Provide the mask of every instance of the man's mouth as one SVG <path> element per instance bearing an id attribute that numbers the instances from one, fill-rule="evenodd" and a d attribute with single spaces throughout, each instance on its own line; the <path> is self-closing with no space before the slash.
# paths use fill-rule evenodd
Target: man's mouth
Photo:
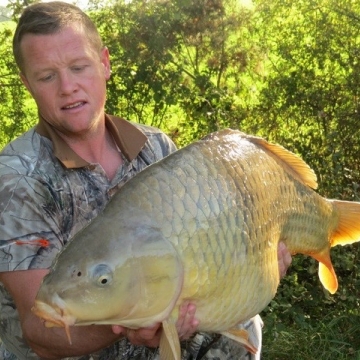
<path id="1" fill-rule="evenodd" d="M 63 107 L 62 109 L 66 110 L 75 108 L 83 106 L 86 103 L 82 101 L 81 101 L 71 104 L 68 105 Z"/>

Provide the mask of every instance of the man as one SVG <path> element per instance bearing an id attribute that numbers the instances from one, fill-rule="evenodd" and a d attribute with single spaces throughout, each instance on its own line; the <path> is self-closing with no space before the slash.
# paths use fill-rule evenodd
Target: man
<path id="1" fill-rule="evenodd" d="M 2 243 L 0 258 L 0 333 L 2 341 L 2 358 L 15 359 L 53 359 L 73 357 L 84 359 L 153 359 L 156 355 L 160 329 L 159 323 L 147 329 L 131 330 L 116 326 L 85 326 L 72 329 L 72 345 L 69 344 L 63 329 L 45 327 L 31 311 L 37 291 L 55 256 L 72 236 L 92 220 L 105 206 L 113 194 L 127 181 L 147 166 L 174 151 L 176 147 L 167 136 L 155 128 L 130 123 L 122 119 L 105 114 L 106 82 L 110 76 L 109 51 L 102 43 L 96 28 L 87 15 L 75 6 L 62 2 L 35 3 L 25 9 L 19 21 L 13 40 L 14 57 L 20 70 L 21 79 L 37 104 L 39 115 L 37 126 L 9 144 L 0 154 L 0 239 Z M 247 351 L 227 338 L 204 334 L 198 334 L 182 345 L 184 359 L 212 358 L 215 354 L 223 359 L 246 357 Z M 194 316 L 195 308 L 193 304 L 182 304 L 177 327 L 181 339 L 188 339 L 195 332 L 198 322 Z M 285 251 L 279 262 L 286 268 L 289 264 L 289 254 Z M 258 318 L 247 323 L 251 333 Z M 261 335 L 254 334 L 254 341 Z"/>

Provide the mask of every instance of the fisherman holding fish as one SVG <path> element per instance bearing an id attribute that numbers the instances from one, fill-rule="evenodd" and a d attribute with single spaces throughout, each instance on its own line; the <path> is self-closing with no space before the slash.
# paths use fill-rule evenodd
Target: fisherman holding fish
<path id="1" fill-rule="evenodd" d="M 73 327 L 70 345 L 63 328 L 47 328 L 31 310 L 41 283 L 55 257 L 67 242 L 101 212 L 113 195 L 131 178 L 146 167 L 177 150 L 172 141 L 158 129 L 126 121 L 118 117 L 105 114 L 106 84 L 111 72 L 108 49 L 102 44 L 98 31 L 88 16 L 75 6 L 61 2 L 31 4 L 24 11 L 17 26 L 13 41 L 13 51 L 22 81 L 35 100 L 39 114 L 38 124 L 33 128 L 9 144 L 0 154 L 0 282 L 0 317 L 1 359 L 53 359 L 66 358 L 93 359 L 156 359 L 161 324 L 135 330 L 113 325 L 93 325 Z M 255 359 L 243 347 L 223 336 L 196 333 L 198 323 L 194 303 L 184 303 L 180 308 L 176 329 L 182 341 L 182 359 Z M 261 346 L 261 321 L 258 316 L 246 323 L 252 342 Z M 282 244 L 279 248 L 279 271 L 284 274 L 291 261 L 289 253 Z M 99 249 L 103 246 L 99 237 Z"/>

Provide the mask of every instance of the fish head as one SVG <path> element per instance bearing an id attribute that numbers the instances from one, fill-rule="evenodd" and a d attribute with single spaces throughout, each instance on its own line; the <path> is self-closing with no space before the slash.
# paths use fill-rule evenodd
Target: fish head
<path id="1" fill-rule="evenodd" d="M 161 321 L 170 313 L 180 293 L 182 282 L 182 267 L 176 251 L 158 232 L 152 229 L 145 231 L 134 228 L 122 231 L 131 239 L 120 246 L 107 244 L 97 251 L 92 248 L 91 255 L 87 252 L 86 247 L 80 246 L 81 238 L 75 238 L 59 255 L 51 270 L 44 278 L 35 300 L 33 312 L 45 321 L 46 326 L 62 326 L 66 329 L 73 325 L 108 324 L 117 324 L 134 328 L 148 326 L 156 322 Z"/>
<path id="2" fill-rule="evenodd" d="M 34 313 L 46 320 L 48 323 L 52 322 L 59 325 L 64 324 L 73 325 L 80 322 L 95 322 L 100 319 L 112 318 L 119 313 L 119 309 L 115 309 L 114 305 L 110 299 L 114 299 L 126 286 L 125 282 L 118 281 L 117 286 L 114 286 L 114 268 L 108 264 L 99 261 L 93 260 L 79 264 L 72 264 L 68 266 L 59 266 L 52 269 L 50 273 L 44 277 L 43 281 L 36 298 L 34 309 Z M 123 296 L 119 298 L 118 307 L 124 309 L 126 308 L 126 303 L 131 301 L 126 296 L 126 291 Z"/>

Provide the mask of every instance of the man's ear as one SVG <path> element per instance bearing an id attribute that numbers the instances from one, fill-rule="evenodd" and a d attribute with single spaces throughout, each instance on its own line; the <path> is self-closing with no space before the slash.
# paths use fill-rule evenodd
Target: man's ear
<path id="1" fill-rule="evenodd" d="M 111 73 L 111 68 L 109 51 L 107 47 L 103 47 L 103 48 L 101 51 L 101 61 L 104 67 L 104 72 L 106 81 L 107 80 L 109 80 Z"/>
<path id="2" fill-rule="evenodd" d="M 20 73 L 20 78 L 22 82 L 27 89 L 30 93 L 32 96 L 32 93 L 30 85 L 25 75 L 21 72 Z"/>

